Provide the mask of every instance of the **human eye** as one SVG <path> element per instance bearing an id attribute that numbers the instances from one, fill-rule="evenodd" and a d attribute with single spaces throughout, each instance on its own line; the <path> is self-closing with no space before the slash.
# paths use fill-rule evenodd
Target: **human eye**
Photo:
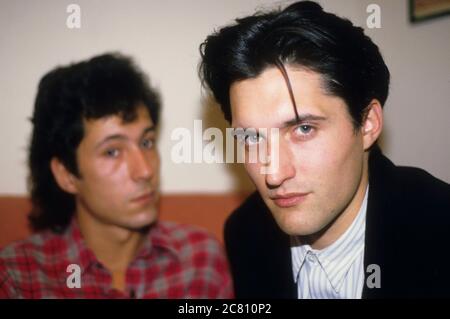
<path id="1" fill-rule="evenodd" d="M 108 158 L 117 158 L 119 156 L 120 152 L 118 148 L 116 148 L 110 147 L 112 148 L 107 148 L 103 153 L 104 156 Z"/>
<path id="2" fill-rule="evenodd" d="M 312 134 L 314 130 L 314 128 L 312 125 L 308 124 L 302 124 L 295 127 L 294 131 L 296 134 L 297 135 L 302 136 L 306 136 Z"/>
<path id="3" fill-rule="evenodd" d="M 155 144 L 153 139 L 151 138 L 146 138 L 142 140 L 141 145 L 143 148 L 148 149 L 152 149 L 154 145 Z"/>
<path id="4" fill-rule="evenodd" d="M 244 141 L 245 145 L 250 146 L 256 145 L 260 143 L 262 141 L 262 137 L 256 132 L 248 133 L 244 136 Z"/>

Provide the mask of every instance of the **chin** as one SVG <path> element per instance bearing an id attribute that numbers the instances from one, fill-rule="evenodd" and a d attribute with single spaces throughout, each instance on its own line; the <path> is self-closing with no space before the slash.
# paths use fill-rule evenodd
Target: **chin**
<path id="1" fill-rule="evenodd" d="M 137 222 L 127 223 L 127 224 L 123 226 L 131 231 L 141 231 L 149 227 L 155 223 L 155 219 L 154 221 L 146 222 Z"/>
<path id="2" fill-rule="evenodd" d="M 282 231 L 291 236 L 308 236 L 316 233 L 320 231 L 320 227 L 314 224 L 311 224 L 311 217 L 305 215 L 298 212 L 288 211 L 283 212 L 277 211 L 279 212 L 273 213 L 275 219 L 278 225 Z"/>
<path id="3" fill-rule="evenodd" d="M 130 229 L 136 230 L 140 230 L 144 228 L 148 227 L 155 223 L 157 219 L 157 214 L 156 210 L 152 210 L 150 211 L 142 212 L 134 215 L 134 216 L 129 219 L 126 223 Z"/>
<path id="4" fill-rule="evenodd" d="M 304 225 L 294 225 L 290 224 L 280 225 L 279 223 L 280 228 L 287 234 L 291 236 L 308 236 L 316 233 L 316 230 Z"/>

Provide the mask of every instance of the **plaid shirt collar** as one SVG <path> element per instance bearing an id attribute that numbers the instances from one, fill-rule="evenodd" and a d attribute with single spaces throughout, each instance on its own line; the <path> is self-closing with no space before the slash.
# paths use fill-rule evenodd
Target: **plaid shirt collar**
<path id="1" fill-rule="evenodd" d="M 83 273 L 87 272 L 94 265 L 99 265 L 100 263 L 93 252 L 86 244 L 80 229 L 79 224 L 76 218 L 74 217 L 62 236 L 63 241 L 67 246 L 66 256 L 57 256 L 65 259 L 70 263 L 79 265 Z M 147 234 L 149 240 L 144 240 L 137 254 L 133 261 L 140 259 L 149 259 L 154 249 L 159 249 L 168 251 L 174 258 L 179 258 L 179 254 L 180 250 L 174 239 L 156 222 L 156 223 L 152 225 Z"/>

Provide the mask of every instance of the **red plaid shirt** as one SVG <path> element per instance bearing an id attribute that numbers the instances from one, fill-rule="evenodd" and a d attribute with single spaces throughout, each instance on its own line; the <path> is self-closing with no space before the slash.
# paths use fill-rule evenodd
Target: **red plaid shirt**
<path id="1" fill-rule="evenodd" d="M 136 257 L 126 271 L 126 291 L 122 292 L 112 288 L 112 277 L 110 272 L 98 261 L 93 253 L 85 244 L 75 218 L 64 233 L 59 235 L 49 231 L 36 234 L 25 240 L 11 244 L 0 252 L 0 298 L 233 298 L 231 278 L 229 274 L 228 265 L 220 244 L 211 236 L 196 227 L 165 222 L 159 222 L 150 230 L 148 240 L 144 243 Z M 67 280 L 72 273 L 66 270 L 70 264 L 77 264 L 81 269 L 80 288 L 68 288 Z"/>

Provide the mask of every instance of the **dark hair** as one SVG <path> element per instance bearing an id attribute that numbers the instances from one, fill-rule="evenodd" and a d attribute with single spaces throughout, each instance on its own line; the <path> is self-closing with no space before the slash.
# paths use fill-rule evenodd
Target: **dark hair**
<path id="1" fill-rule="evenodd" d="M 142 102 L 148 110 L 154 124 L 157 125 L 159 115 L 160 103 L 159 94 L 149 86 L 147 77 L 134 65 L 131 59 L 116 53 L 97 56 L 89 60 L 67 66 L 57 68 L 44 75 L 39 84 L 32 119 L 33 128 L 30 145 L 28 162 L 30 171 L 29 180 L 29 185 L 33 207 L 29 217 L 32 227 L 36 230 L 51 229 L 57 232 L 63 231 L 69 223 L 75 211 L 75 200 L 74 196 L 61 190 L 55 180 L 50 168 L 50 162 L 53 157 L 58 158 L 70 172 L 79 177 L 76 159 L 76 151 L 84 135 L 83 119 L 100 119 L 112 115 L 120 115 L 124 122 L 132 122 L 137 117 L 137 105 Z"/>
<path id="2" fill-rule="evenodd" d="M 362 28 L 354 26 L 350 21 L 324 11 L 319 4 L 309 1 L 293 3 L 285 9 L 266 13 L 260 13 L 236 20 L 235 24 L 223 28 L 209 36 L 200 46 L 202 60 L 199 71 L 203 85 L 209 87 L 221 107 L 226 119 L 231 122 L 229 91 L 232 82 L 256 77 L 269 67 L 283 67 L 283 64 L 300 66 L 318 73 L 322 75 L 324 88 L 327 93 L 340 97 L 347 103 L 349 112 L 356 128 L 361 125 L 366 107 L 373 98 L 378 99 L 383 107 L 388 95 L 390 75 L 377 46 L 364 33 Z"/>

